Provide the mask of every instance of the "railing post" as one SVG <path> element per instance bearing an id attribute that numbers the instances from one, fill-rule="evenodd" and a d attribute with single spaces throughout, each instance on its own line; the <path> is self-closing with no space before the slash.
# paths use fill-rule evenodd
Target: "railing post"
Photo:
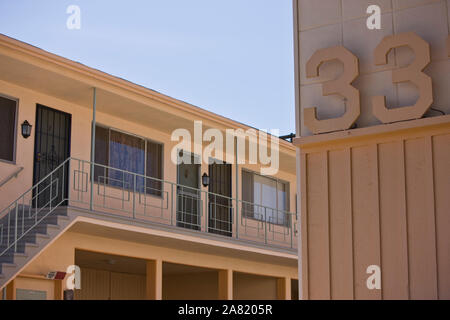
<path id="1" fill-rule="evenodd" d="M 238 148 L 237 144 L 238 142 L 238 138 L 234 136 L 234 142 L 235 162 L 235 183 L 236 193 L 235 197 L 236 201 L 236 239 L 240 238 L 239 237 L 239 232 L 238 228 L 239 222 L 239 163 Z"/>
<path id="2" fill-rule="evenodd" d="M 71 205 L 70 204 L 70 197 L 72 193 L 71 188 L 71 180 L 70 182 L 71 176 L 71 164 L 72 160 L 73 159 L 69 158 L 68 163 L 67 184 L 67 206 Z M 64 186 L 62 187 L 65 188 Z M 64 190 L 66 189 L 62 189 Z"/>
<path id="3" fill-rule="evenodd" d="M 173 219 L 174 209 L 173 211 L 174 205 L 174 194 L 173 190 L 174 188 L 174 184 L 171 184 L 171 224 L 173 227 Z"/>
<path id="4" fill-rule="evenodd" d="M 51 211 L 52 205 L 52 196 L 53 198 L 52 189 L 52 182 L 53 184 L 52 175 L 53 175 L 51 172 L 50 177 L 50 186 L 49 184 L 50 192 L 49 207 L 49 211 Z"/>
<path id="5" fill-rule="evenodd" d="M 135 219 L 135 210 L 136 188 L 136 174 L 133 174 L 133 219 Z"/>
<path id="6" fill-rule="evenodd" d="M 209 202 L 209 195 L 208 191 L 206 191 L 204 192 L 205 198 L 204 203 L 205 203 L 204 207 L 205 211 L 205 232 L 209 232 L 209 224 L 210 212 L 210 208 L 211 204 Z"/>
<path id="7" fill-rule="evenodd" d="M 235 222 L 234 222 L 236 225 L 236 239 L 240 238 L 239 237 L 239 208 L 238 209 L 239 205 L 239 202 L 236 198 L 235 202 L 236 200 L 236 208 L 235 212 L 236 212 Z"/>
<path id="8" fill-rule="evenodd" d="M 37 224 L 37 219 L 38 205 L 39 189 L 39 184 L 36 188 L 36 193 L 35 208 L 34 217 L 35 215 L 35 224 Z"/>
<path id="9" fill-rule="evenodd" d="M 265 244 L 267 244 L 267 209 L 268 208 L 264 207 L 264 223 L 265 233 L 264 231 L 265 239 Z"/>
<path id="10" fill-rule="evenodd" d="M 18 205 L 16 202 L 15 211 L 15 228 L 14 245 L 14 252 L 17 252 L 17 239 L 18 223 Z"/>
<path id="11" fill-rule="evenodd" d="M 291 248 L 293 248 L 293 236 L 294 230 L 293 215 L 291 214 L 289 214 L 290 223 L 291 241 Z"/>

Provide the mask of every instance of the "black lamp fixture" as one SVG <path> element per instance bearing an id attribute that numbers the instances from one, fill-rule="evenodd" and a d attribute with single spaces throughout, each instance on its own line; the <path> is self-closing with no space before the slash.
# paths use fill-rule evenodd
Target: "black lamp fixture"
<path id="1" fill-rule="evenodd" d="M 208 187 L 209 186 L 210 178 L 205 172 L 202 176 L 202 183 L 204 187 Z"/>
<path id="2" fill-rule="evenodd" d="M 32 125 L 26 120 L 21 124 L 22 135 L 26 140 L 31 134 Z"/>

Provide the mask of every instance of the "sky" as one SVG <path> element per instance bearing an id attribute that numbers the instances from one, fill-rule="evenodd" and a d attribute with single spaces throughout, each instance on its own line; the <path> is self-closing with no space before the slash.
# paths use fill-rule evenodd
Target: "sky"
<path id="1" fill-rule="evenodd" d="M 45 50 L 162 93 L 248 125 L 261 129 L 279 129 L 281 135 L 295 132 L 295 114 L 292 0 L 81 0 L 0 0 L 0 33 L 33 45 Z M 66 23 L 70 15 L 66 12 L 69 5 L 77 5 L 81 11 L 81 29 L 67 29 Z"/>

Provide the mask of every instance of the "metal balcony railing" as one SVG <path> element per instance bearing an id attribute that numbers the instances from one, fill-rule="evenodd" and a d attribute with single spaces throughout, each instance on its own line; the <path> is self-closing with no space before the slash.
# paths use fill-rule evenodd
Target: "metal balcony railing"
<path id="1" fill-rule="evenodd" d="M 111 167 L 73 158 L 69 158 L 60 165 L 46 177 L 30 189 L 0 213 L 0 256 L 10 248 L 16 246 L 21 237 L 58 207 L 63 206 L 74 207 L 130 219 L 145 223 L 165 225 L 174 227 L 174 233 L 179 228 L 189 229 L 193 232 L 207 233 L 222 239 L 229 238 L 258 243 L 268 247 L 279 247 L 293 249 L 297 248 L 296 214 L 205 191 Z"/>

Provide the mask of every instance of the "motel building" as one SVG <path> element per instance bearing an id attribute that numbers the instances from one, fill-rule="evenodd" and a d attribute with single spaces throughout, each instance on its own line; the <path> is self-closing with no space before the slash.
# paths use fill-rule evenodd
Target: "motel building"
<path id="1" fill-rule="evenodd" d="M 10 38 L 0 34 L 0 209 L 0 288 L 3 299 L 139 299 L 298 299 L 298 236 L 296 208 L 296 148 L 292 143 L 278 138 L 264 133 L 237 122 Z M 207 161 L 201 161 L 214 140 L 216 146 Z M 239 130 L 248 135 L 227 135 L 225 130 Z M 217 143 L 220 133 L 223 137 L 222 143 Z"/>
<path id="2" fill-rule="evenodd" d="M 296 136 L 299 207 L 299 276 L 300 298 L 308 299 L 450 299 L 450 6 L 450 0 L 294 0 L 294 25 L 296 92 Z"/>

